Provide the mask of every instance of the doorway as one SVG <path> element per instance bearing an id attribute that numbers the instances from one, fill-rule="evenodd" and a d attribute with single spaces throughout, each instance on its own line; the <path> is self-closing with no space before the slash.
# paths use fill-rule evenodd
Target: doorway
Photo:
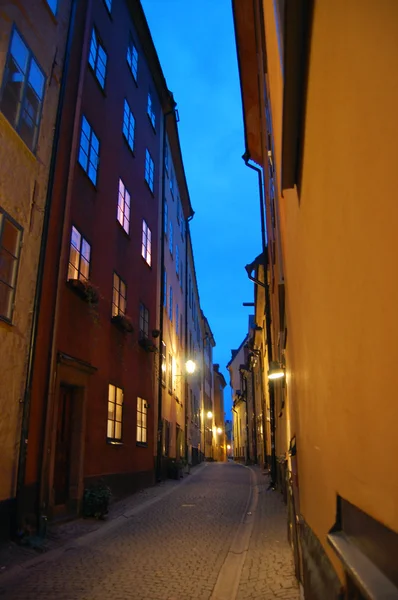
<path id="1" fill-rule="evenodd" d="M 60 388 L 57 419 L 55 453 L 54 476 L 54 502 L 55 506 L 64 506 L 68 503 L 69 497 L 71 466 L 72 434 L 72 417 L 74 408 L 75 396 L 75 388 L 61 383 Z"/>

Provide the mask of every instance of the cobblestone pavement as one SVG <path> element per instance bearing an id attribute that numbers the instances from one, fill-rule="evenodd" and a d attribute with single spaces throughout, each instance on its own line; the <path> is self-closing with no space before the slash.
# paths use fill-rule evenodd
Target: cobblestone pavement
<path id="1" fill-rule="evenodd" d="M 287 539 L 287 512 L 280 493 L 276 491 L 267 491 L 269 480 L 258 468 L 250 467 L 255 472 L 257 480 L 258 500 L 250 542 L 242 572 L 237 596 L 237 600 L 259 599 L 264 600 L 299 600 L 300 596 L 297 581 L 295 577 L 292 552 Z"/>
<path id="2" fill-rule="evenodd" d="M 65 524 L 62 535 L 70 538 L 69 543 L 38 558 L 32 566 L 28 564 L 14 578 L 0 578 L 0 598 L 15 600 L 210 600 L 214 586 L 246 507 L 249 493 L 250 470 L 230 463 L 214 463 L 199 467 L 197 472 L 185 478 L 183 483 L 173 482 L 146 491 L 115 507 L 113 522 L 104 525 L 87 521 L 88 535 L 75 539 L 77 535 L 81 535 L 83 523 Z M 279 493 L 265 491 L 268 481 L 258 469 L 254 469 L 257 477 L 259 495 L 252 534 L 241 577 L 237 598 L 243 600 L 251 598 L 297 600 L 299 596 L 295 581 L 291 552 L 286 539 L 286 512 Z M 51 543 L 57 546 L 57 536 Z"/>

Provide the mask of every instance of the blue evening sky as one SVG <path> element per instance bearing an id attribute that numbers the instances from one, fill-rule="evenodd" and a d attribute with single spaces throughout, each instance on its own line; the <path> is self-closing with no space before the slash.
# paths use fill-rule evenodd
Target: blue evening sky
<path id="1" fill-rule="evenodd" d="M 239 346 L 247 331 L 249 313 L 253 309 L 243 307 L 242 302 L 253 302 L 253 285 L 247 277 L 244 266 L 255 258 L 261 251 L 259 205 L 256 173 L 246 167 L 241 157 L 245 150 L 241 101 L 231 5 L 231 0 L 141 0 L 169 89 L 173 92 L 180 116 L 179 131 L 187 181 L 195 214 L 191 227 L 201 306 L 209 322 L 215 337 L 214 362 L 219 364 L 228 384 L 229 376 L 225 367 L 231 356 L 230 350 Z M 225 407 L 227 418 L 231 418 L 231 395 L 229 385 L 225 390 Z"/>

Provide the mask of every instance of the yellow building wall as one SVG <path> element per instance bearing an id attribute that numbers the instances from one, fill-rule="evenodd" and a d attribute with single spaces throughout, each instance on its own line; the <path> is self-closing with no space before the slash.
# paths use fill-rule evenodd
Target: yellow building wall
<path id="1" fill-rule="evenodd" d="M 295 190 L 284 191 L 280 204 L 282 237 L 285 262 L 288 339 L 287 377 L 290 398 L 293 406 L 291 428 L 297 436 L 301 512 L 327 549 L 325 535 L 335 521 L 336 497 L 338 493 L 393 530 L 398 531 L 398 471 L 393 467 L 398 448 L 396 425 L 398 421 L 398 403 L 395 398 L 398 381 L 397 359 L 398 321 L 398 283 L 396 275 L 396 249 L 398 213 L 396 173 L 398 161 L 398 73 L 398 3 L 391 0 L 376 3 L 372 0 L 318 0 L 315 4 L 310 58 L 304 146 L 303 180 L 300 200 Z M 281 94 L 280 63 L 273 33 L 275 22 L 268 17 L 274 2 L 264 0 L 270 87 L 277 153 L 280 158 Z M 280 182 L 280 160 L 277 174 Z"/>
<path id="2" fill-rule="evenodd" d="M 0 320 L 0 467 L 0 501 L 13 497 L 15 493 L 21 424 L 32 315 L 48 176 L 58 98 L 70 8 L 70 2 L 61 3 L 56 23 L 45 4 L 24 2 L 23 14 L 14 2 L 0 9 L 0 87 L 2 83 L 13 23 L 15 23 L 45 74 L 46 79 L 41 120 L 36 153 L 31 152 L 5 117 L 0 112 L 0 205 L 23 229 L 23 245 L 21 250 L 12 325 Z M 56 52 L 56 66 L 53 65 Z"/>

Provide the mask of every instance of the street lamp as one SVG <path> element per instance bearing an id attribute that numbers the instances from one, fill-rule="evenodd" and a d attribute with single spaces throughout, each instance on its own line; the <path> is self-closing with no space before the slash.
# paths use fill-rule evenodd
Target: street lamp
<path id="1" fill-rule="evenodd" d="M 286 375 L 285 374 L 283 367 L 276 361 L 272 361 L 269 363 L 268 378 L 268 379 L 273 380 L 282 378 Z"/>
<path id="2" fill-rule="evenodd" d="M 194 373 L 196 369 L 196 365 L 194 361 L 190 360 L 188 360 L 185 365 L 186 371 L 188 374 L 192 374 Z"/>
<path id="3" fill-rule="evenodd" d="M 222 428 L 220 427 L 217 428 L 217 433 L 220 434 L 222 433 Z"/>
<path id="4" fill-rule="evenodd" d="M 208 411 L 207 413 L 207 417 L 208 419 L 212 419 L 213 415 L 212 411 Z"/>

